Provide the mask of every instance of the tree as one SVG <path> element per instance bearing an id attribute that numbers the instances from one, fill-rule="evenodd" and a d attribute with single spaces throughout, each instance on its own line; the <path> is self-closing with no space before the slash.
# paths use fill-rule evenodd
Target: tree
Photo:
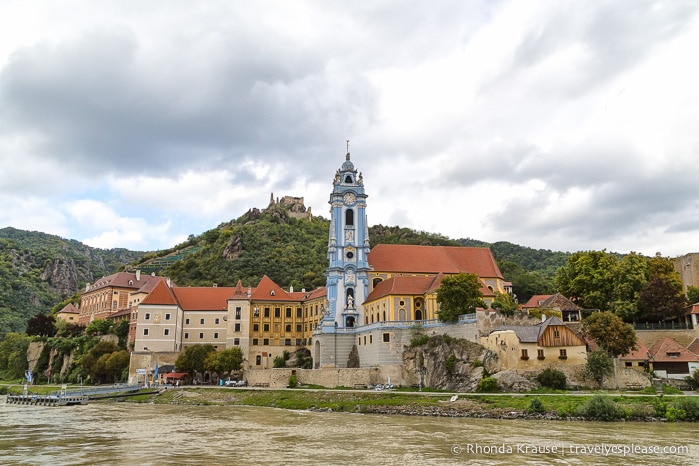
<path id="1" fill-rule="evenodd" d="M 512 316 L 518 309 L 518 305 L 510 294 L 497 291 L 495 294 L 495 298 L 490 308 L 497 310 L 501 313 L 505 315 Z"/>
<path id="2" fill-rule="evenodd" d="M 486 307 L 481 290 L 481 283 L 478 275 L 474 274 L 459 273 L 459 274 L 444 277 L 437 291 L 437 301 L 440 307 L 438 313 L 439 320 L 443 322 L 457 322 L 459 315 L 475 312 L 477 307 Z"/>
<path id="3" fill-rule="evenodd" d="M 29 346 L 30 340 L 27 336 L 23 334 L 10 332 L 6 334 L 4 338 L 0 343 L 0 371 L 6 371 L 8 378 L 15 378 L 22 377 L 28 368 L 27 351 Z"/>
<path id="4" fill-rule="evenodd" d="M 125 369 L 129 366 L 130 358 L 129 352 L 125 350 L 121 350 L 110 354 L 105 364 L 105 371 L 107 376 L 112 378 L 113 382 L 119 381 Z"/>
<path id="5" fill-rule="evenodd" d="M 559 292 L 570 298 L 574 302 L 584 308 L 608 310 L 613 297 L 613 286 L 614 270 L 617 263 L 617 256 L 603 251 L 583 251 L 574 253 L 569 259 L 566 265 L 560 269 L 555 276 L 555 282 Z"/>
<path id="6" fill-rule="evenodd" d="M 244 358 L 241 348 L 236 346 L 231 348 L 223 350 L 219 352 L 209 354 L 206 360 L 205 369 L 220 374 L 229 373 L 233 371 L 237 371 L 241 369 Z"/>
<path id="7" fill-rule="evenodd" d="M 678 318 L 683 315 L 687 304 L 687 299 L 683 292 L 681 282 L 675 281 L 671 277 L 653 276 L 640 295 L 639 304 L 639 318 L 647 321 L 659 321 Z"/>
<path id="8" fill-rule="evenodd" d="M 213 345 L 209 344 L 197 345 L 188 346 L 178 357 L 176 361 L 176 366 L 179 372 L 180 371 L 188 372 L 192 377 L 195 372 L 203 372 L 205 369 L 205 362 L 208 356 L 216 351 Z"/>
<path id="9" fill-rule="evenodd" d="M 650 264 L 648 258 L 637 253 L 631 252 L 622 258 L 618 263 L 613 274 L 613 295 L 610 307 L 612 311 L 626 322 L 633 322 L 638 312 L 638 302 L 642 291 L 645 287 L 648 281 L 650 270 Z"/>
<path id="10" fill-rule="evenodd" d="M 636 349 L 636 334 L 632 325 L 624 323 L 621 318 L 611 312 L 607 311 L 605 312 L 595 312 L 583 320 L 583 333 L 588 337 L 594 340 L 600 348 L 607 352 L 611 357 L 616 357 L 624 355 Z"/>
<path id="11" fill-rule="evenodd" d="M 101 341 L 91 348 L 87 355 L 82 359 L 82 372 L 84 376 L 89 376 L 94 380 L 98 380 L 105 374 L 104 369 L 108 355 L 110 355 L 118 350 L 117 346 L 111 341 Z M 103 356 L 107 356 L 107 358 L 102 358 Z"/>
<path id="12" fill-rule="evenodd" d="M 88 335 L 105 335 L 109 333 L 111 327 L 111 323 L 105 319 L 94 319 L 87 327 L 84 332 Z"/>
<path id="13" fill-rule="evenodd" d="M 694 287 L 696 286 L 689 285 L 687 289 L 687 295 L 689 304 L 698 304 L 699 302 L 699 287 Z"/>
<path id="14" fill-rule="evenodd" d="M 598 388 L 602 385 L 604 378 L 613 374 L 613 367 L 614 363 L 611 357 L 603 350 L 597 350 L 587 354 L 586 370 L 588 374 L 597 384 Z"/>
<path id="15" fill-rule="evenodd" d="M 26 334 L 30 336 L 51 336 L 54 334 L 55 326 L 55 317 L 49 314 L 39 314 L 29 319 L 27 326 Z"/>

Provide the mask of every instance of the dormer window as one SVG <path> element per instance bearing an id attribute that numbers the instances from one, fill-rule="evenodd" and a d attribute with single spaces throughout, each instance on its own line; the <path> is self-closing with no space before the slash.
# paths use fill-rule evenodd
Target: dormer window
<path id="1" fill-rule="evenodd" d="M 275 296 L 275 291 L 273 290 L 271 290 L 270 293 L 271 296 Z"/>
<path id="2" fill-rule="evenodd" d="M 128 284 L 131 285 L 133 285 L 133 280 L 129 280 Z"/>
<path id="3" fill-rule="evenodd" d="M 679 352 L 669 352 L 667 353 L 668 357 L 673 358 L 677 358 L 681 355 L 680 354 Z"/>

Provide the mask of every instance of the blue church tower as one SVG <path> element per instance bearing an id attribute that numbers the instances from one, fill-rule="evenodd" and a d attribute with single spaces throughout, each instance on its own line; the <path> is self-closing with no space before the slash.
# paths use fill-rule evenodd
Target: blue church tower
<path id="1" fill-rule="evenodd" d="M 367 273 L 369 269 L 367 256 L 370 250 L 368 228 L 365 210 L 367 196 L 365 192 L 362 174 L 358 173 L 350 159 L 349 148 L 345 161 L 335 175 L 329 201 L 331 215 L 327 256 L 329 263 L 326 273 L 326 283 L 328 306 L 321 325 L 321 333 L 332 333 L 337 329 L 352 328 L 364 323 L 363 303 L 367 297 L 369 286 Z"/>

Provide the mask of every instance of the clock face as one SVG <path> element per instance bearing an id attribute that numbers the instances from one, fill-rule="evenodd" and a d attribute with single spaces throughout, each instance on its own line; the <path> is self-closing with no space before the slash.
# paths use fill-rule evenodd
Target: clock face
<path id="1" fill-rule="evenodd" d="M 353 204 L 355 200 L 355 196 L 353 193 L 349 192 L 347 193 L 345 193 L 343 199 L 346 204 Z"/>

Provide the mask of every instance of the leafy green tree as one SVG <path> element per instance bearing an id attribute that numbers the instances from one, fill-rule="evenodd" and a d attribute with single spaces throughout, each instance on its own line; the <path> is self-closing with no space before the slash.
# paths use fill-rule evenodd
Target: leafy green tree
<path id="1" fill-rule="evenodd" d="M 607 311 L 605 312 L 595 312 L 583 320 L 583 333 L 588 337 L 594 340 L 600 348 L 607 352 L 612 357 L 616 357 L 624 355 L 636 349 L 636 343 L 637 339 L 635 331 L 632 325 L 624 323 L 623 320 L 611 312 Z"/>
<path id="2" fill-rule="evenodd" d="M 586 370 L 589 376 L 594 380 L 598 387 L 601 387 L 605 377 L 613 375 L 614 369 L 614 363 L 611 357 L 603 350 L 597 350 L 587 354 Z"/>
<path id="3" fill-rule="evenodd" d="M 438 313 L 439 320 L 443 322 L 457 322 L 459 315 L 475 312 L 477 307 L 486 307 L 481 290 L 481 283 L 479 277 L 475 274 L 460 273 L 458 274 L 444 277 L 437 291 L 437 301 L 440 307 Z"/>
<path id="4" fill-rule="evenodd" d="M 176 361 L 177 370 L 187 372 L 192 376 L 193 376 L 195 372 L 204 372 L 205 368 L 205 362 L 208 356 L 216 351 L 213 345 L 209 344 L 203 345 L 194 345 L 186 347 L 184 351 L 180 353 Z"/>
<path id="5" fill-rule="evenodd" d="M 124 350 L 121 350 L 110 354 L 105 364 L 105 374 L 115 382 L 119 381 L 126 368 L 128 368 L 130 361 L 130 356 L 128 351 Z"/>
<path id="6" fill-rule="evenodd" d="M 699 302 L 699 287 L 694 287 L 696 286 L 689 285 L 687 289 L 687 295 L 689 304 L 698 304 Z"/>
<path id="7" fill-rule="evenodd" d="M 650 280 L 640 295 L 639 304 L 639 310 L 638 319 L 642 320 L 654 322 L 681 317 L 684 313 L 687 305 L 687 299 L 683 292 L 681 282 L 674 280 L 670 277 L 654 276 Z"/>
<path id="8" fill-rule="evenodd" d="M 650 270 L 650 264 L 648 258 L 637 253 L 632 252 L 622 258 L 618 263 L 613 274 L 613 295 L 610 309 L 618 316 L 626 322 L 633 322 L 638 312 L 638 302 L 642 291 L 645 287 L 648 281 Z"/>
<path id="9" fill-rule="evenodd" d="M 242 366 L 244 357 L 241 348 L 236 346 L 218 352 L 209 354 L 206 359 L 205 369 L 220 374 L 230 373 L 231 372 L 240 370 Z"/>
<path id="10" fill-rule="evenodd" d="M 84 332 L 89 335 L 105 335 L 110 333 L 111 327 L 111 322 L 104 319 L 94 319 L 87 327 Z"/>
<path id="11" fill-rule="evenodd" d="M 113 342 L 102 340 L 92 347 L 82 360 L 82 375 L 89 377 L 94 381 L 98 381 L 106 375 L 105 368 L 106 362 L 110 355 L 118 350 L 118 348 Z"/>
<path id="12" fill-rule="evenodd" d="M 55 317 L 49 314 L 39 314 L 29 319 L 27 326 L 26 334 L 32 336 L 53 336 L 55 332 Z"/>
<path id="13" fill-rule="evenodd" d="M 508 293 L 496 292 L 494 300 L 490 308 L 497 310 L 501 313 L 505 315 L 512 316 L 518 309 L 518 304 L 514 300 L 512 296 Z"/>
<path id="14" fill-rule="evenodd" d="M 564 373 L 558 370 L 549 367 L 545 369 L 537 376 L 537 380 L 542 386 L 555 389 L 561 390 L 565 390 L 567 385 L 567 381 L 566 377 Z"/>
<path id="15" fill-rule="evenodd" d="M 26 335 L 17 333 L 7 333 L 2 341 L 0 341 L 0 372 L 5 372 L 9 378 L 17 378 L 22 377 L 28 368 L 27 351 L 29 346 L 30 340 Z"/>
<path id="16" fill-rule="evenodd" d="M 566 265 L 557 272 L 555 280 L 558 291 L 568 297 L 577 304 L 584 308 L 593 309 L 608 310 L 613 297 L 614 270 L 617 263 L 617 256 L 603 251 L 583 251 L 574 253 L 569 259 Z"/>

